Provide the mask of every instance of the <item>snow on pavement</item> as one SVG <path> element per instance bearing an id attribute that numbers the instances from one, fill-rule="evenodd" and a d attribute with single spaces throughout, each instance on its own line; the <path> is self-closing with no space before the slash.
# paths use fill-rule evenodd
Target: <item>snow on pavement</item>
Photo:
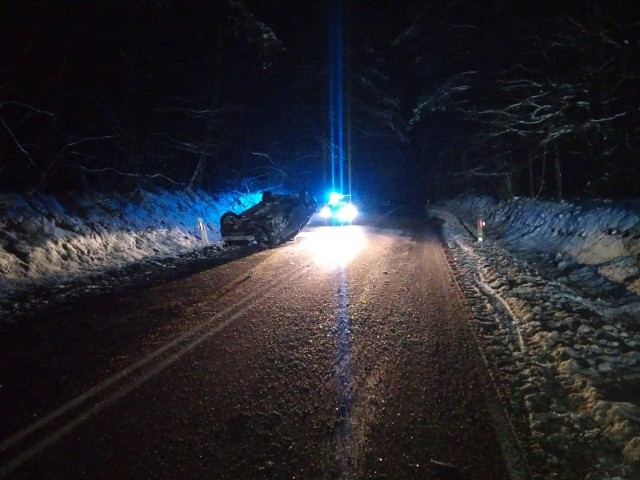
<path id="1" fill-rule="evenodd" d="M 459 281 L 473 312 L 473 328 L 486 357 L 494 372 L 494 379 L 514 426 L 524 440 L 533 472 L 541 478 L 578 479 L 640 479 L 640 300 L 637 281 L 639 224 L 638 209 L 606 204 L 576 205 L 518 200 L 508 203 L 499 203 L 480 198 L 466 198 L 448 204 L 446 210 L 431 209 L 431 213 L 444 220 L 443 230 L 451 261 L 460 274 Z M 481 217 L 486 221 L 485 242 L 476 242 L 475 221 Z"/>

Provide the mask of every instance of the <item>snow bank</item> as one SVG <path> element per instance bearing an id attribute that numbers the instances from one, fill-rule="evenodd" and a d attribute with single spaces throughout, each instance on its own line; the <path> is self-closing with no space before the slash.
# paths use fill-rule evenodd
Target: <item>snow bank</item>
<path id="1" fill-rule="evenodd" d="M 442 219 L 447 252 L 472 313 L 470 322 L 510 420 L 536 478 L 631 480 L 640 478 L 640 300 L 637 289 L 638 243 L 638 205 L 591 202 L 583 204 L 561 204 L 520 199 L 505 204 L 475 197 L 449 202 L 446 210 L 430 209 L 429 213 Z M 476 240 L 475 223 L 478 218 L 486 219 L 483 243 Z"/>
<path id="2" fill-rule="evenodd" d="M 606 279 L 624 286 L 630 291 L 640 295 L 640 202 L 615 203 L 595 200 L 579 203 L 559 203 L 520 198 L 510 202 L 497 202 L 485 197 L 465 197 L 448 203 L 446 207 L 454 212 L 469 225 L 473 226 L 478 217 L 486 220 L 485 235 L 516 251 L 538 252 L 548 254 L 560 268 L 576 263 L 590 266 Z"/>
<path id="3" fill-rule="evenodd" d="M 188 191 L 174 192 L 159 190 L 155 191 L 139 191 L 133 196 L 96 194 L 58 198 L 48 196 L 26 197 L 18 195 L 0 195 L 0 291 L 120 266 L 148 257 L 169 255 L 204 246 L 198 226 L 199 217 L 203 220 L 210 244 L 220 244 L 219 217 L 227 210 L 239 212 L 260 201 L 261 194 L 225 194 L 214 196 L 201 191 Z"/>

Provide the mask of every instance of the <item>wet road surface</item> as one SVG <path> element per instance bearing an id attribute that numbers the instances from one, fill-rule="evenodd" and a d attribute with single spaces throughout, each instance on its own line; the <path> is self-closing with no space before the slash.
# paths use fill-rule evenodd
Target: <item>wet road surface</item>
<path id="1" fill-rule="evenodd" d="M 414 230 L 355 227 L 309 227 L 293 242 L 159 285 L 100 296 L 49 310 L 2 331 L 2 432 L 0 478 L 73 478 L 358 479 L 362 478 L 421 479 L 459 478 L 484 480 L 509 478 L 486 399 L 492 387 L 468 327 L 469 312 L 460 302 L 435 225 Z M 433 461 L 455 464 L 456 472 Z"/>

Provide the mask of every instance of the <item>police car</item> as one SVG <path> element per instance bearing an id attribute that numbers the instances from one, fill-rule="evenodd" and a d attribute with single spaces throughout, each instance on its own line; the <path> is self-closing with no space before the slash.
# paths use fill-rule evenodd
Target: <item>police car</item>
<path id="1" fill-rule="evenodd" d="M 346 195 L 336 192 L 330 192 L 327 204 L 320 209 L 319 213 L 319 217 L 327 221 L 331 220 L 332 221 L 339 224 L 352 223 L 358 215 L 358 210 L 354 204 L 351 201 L 350 195 Z"/>

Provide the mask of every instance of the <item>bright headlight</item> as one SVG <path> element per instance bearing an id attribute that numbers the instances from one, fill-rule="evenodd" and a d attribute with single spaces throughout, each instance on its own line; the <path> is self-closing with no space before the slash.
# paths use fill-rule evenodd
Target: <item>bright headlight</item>
<path id="1" fill-rule="evenodd" d="M 352 204 L 347 204 L 338 209 L 336 216 L 338 220 L 345 222 L 349 222 L 353 221 L 358 214 L 357 208 Z"/>
<path id="2" fill-rule="evenodd" d="M 330 208 L 327 206 L 325 206 L 320 210 L 319 215 L 322 218 L 328 219 L 332 216 L 332 212 Z"/>

